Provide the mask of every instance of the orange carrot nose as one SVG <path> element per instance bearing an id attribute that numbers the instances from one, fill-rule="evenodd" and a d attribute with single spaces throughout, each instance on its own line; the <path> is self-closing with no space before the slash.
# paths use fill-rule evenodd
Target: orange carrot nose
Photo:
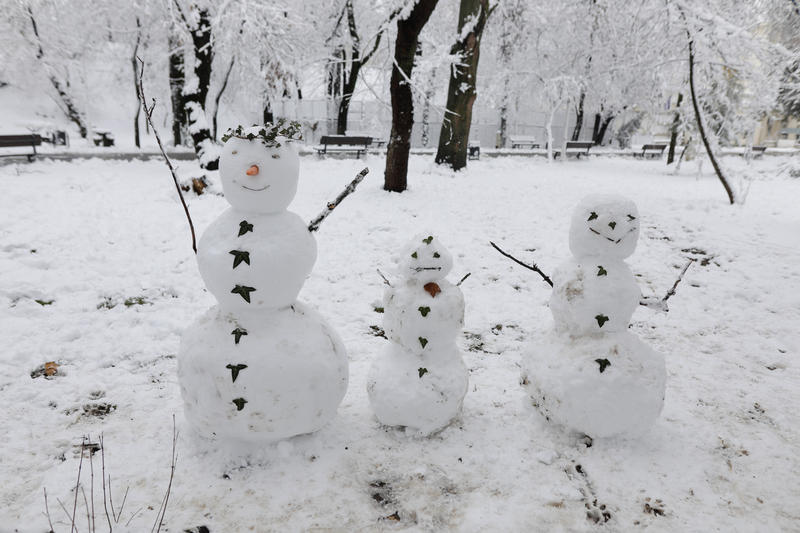
<path id="1" fill-rule="evenodd" d="M 257 165 L 253 165 L 247 169 L 246 174 L 249 176 L 254 176 L 258 174 L 259 172 L 259 168 Z"/>

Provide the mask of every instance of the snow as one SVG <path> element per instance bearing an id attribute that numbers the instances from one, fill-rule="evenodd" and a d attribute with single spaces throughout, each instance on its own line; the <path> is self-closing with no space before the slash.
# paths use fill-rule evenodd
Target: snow
<path id="1" fill-rule="evenodd" d="M 164 523 L 171 532 L 204 525 L 215 531 L 332 529 L 336 530 L 593 531 L 608 512 L 607 530 L 792 530 L 800 519 L 800 402 L 798 354 L 800 350 L 800 217 L 796 209 L 800 181 L 777 175 L 780 156 L 747 163 L 728 157 L 725 165 L 753 179 L 745 205 L 729 206 L 708 164 L 699 178 L 688 164 L 675 176 L 658 162 L 603 158 L 552 164 L 540 159 L 508 158 L 474 161 L 458 175 L 438 168 L 425 156 L 410 159 L 410 190 L 400 195 L 382 191 L 382 158 L 367 157 L 372 174 L 320 227 L 318 262 L 299 297 L 327 317 L 348 350 L 351 381 L 337 418 L 318 432 L 264 448 L 249 459 L 238 458 L 225 447 L 210 451 L 195 444 L 184 419 L 175 367 L 180 333 L 216 301 L 204 289 L 191 250 L 186 222 L 166 168 L 160 160 L 10 163 L 0 167 L 0 390 L 5 438 L 0 463 L 0 523 L 12 530 L 45 531 L 43 487 L 47 488 L 50 513 L 57 531 L 70 529 L 57 498 L 71 511 L 81 437 L 105 435 L 105 470 L 112 475 L 115 507 L 130 488 L 117 532 L 150 529 L 168 482 L 173 413 L 179 430 L 177 467 Z M 665 314 L 637 308 L 630 331 L 666 357 L 668 376 L 664 412 L 647 434 L 637 439 L 597 439 L 590 448 L 543 420 L 519 383 L 522 355 L 553 328 L 547 304 L 551 290 L 539 277 L 500 256 L 487 245 L 490 239 L 548 272 L 567 256 L 567 216 L 581 197 L 594 193 L 624 193 L 640 207 L 641 231 L 637 252 L 627 260 L 645 295 L 664 295 L 688 256 L 696 258 Z M 461 287 L 467 304 L 463 336 L 457 341 L 469 370 L 470 385 L 460 420 L 429 439 L 417 439 L 379 425 L 370 411 L 366 389 L 368 368 L 389 342 L 376 335 L 383 282 L 374 271 L 413 235 L 429 227 L 455 254 L 454 279 L 472 273 Z M 337 194 L 366 161 L 302 159 L 298 195 L 290 209 L 308 219 Z M 228 206 L 221 196 L 190 197 L 190 208 L 200 233 Z M 48 360 L 60 363 L 58 376 L 31 378 L 30 373 Z M 95 506 L 101 509 L 99 456 L 93 461 Z M 182 162 L 181 175 L 198 174 L 197 166 Z M 77 513 L 86 524 L 81 496 Z"/>

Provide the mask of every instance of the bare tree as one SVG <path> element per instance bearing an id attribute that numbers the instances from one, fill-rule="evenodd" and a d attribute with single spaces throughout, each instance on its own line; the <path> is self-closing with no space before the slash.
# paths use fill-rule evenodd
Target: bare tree
<path id="1" fill-rule="evenodd" d="M 466 167 L 469 134 L 472 116 L 472 109 L 476 96 L 476 81 L 480 50 L 480 41 L 488 18 L 496 6 L 489 8 L 489 0 L 461 0 L 459 12 L 458 39 L 451 49 L 451 54 L 459 58 L 459 63 L 452 65 L 448 91 L 447 108 L 448 112 L 442 123 L 437 154 L 435 159 L 437 164 L 446 164 L 457 170 Z"/>
<path id="2" fill-rule="evenodd" d="M 390 83 L 392 114 L 392 126 L 387 151 L 386 166 L 384 178 L 384 190 L 399 192 L 406 190 L 411 131 L 413 126 L 413 98 L 411 84 L 411 76 L 420 33 L 430 17 L 439 0 L 419 0 L 405 17 L 397 18 L 397 35 L 395 44 L 394 59 Z"/>

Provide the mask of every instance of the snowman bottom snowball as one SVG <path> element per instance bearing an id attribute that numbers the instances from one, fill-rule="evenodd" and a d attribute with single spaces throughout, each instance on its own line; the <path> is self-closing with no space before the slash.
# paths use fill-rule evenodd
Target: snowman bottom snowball
<path id="1" fill-rule="evenodd" d="M 318 430 L 335 417 L 337 409 L 346 392 L 348 381 L 348 361 L 344 346 L 336 333 L 319 314 L 298 301 L 291 306 L 278 310 L 253 311 L 236 316 L 213 307 L 184 331 L 178 356 L 178 375 L 187 421 L 199 435 L 212 439 L 257 443 L 275 441 Z"/>
<path id="2" fill-rule="evenodd" d="M 420 437 L 430 435 L 444 428 L 459 415 L 468 387 L 468 372 L 456 346 L 442 348 L 436 355 L 414 353 L 398 344 L 390 343 L 374 362 L 368 377 L 367 389 L 371 406 L 378 420 L 384 425 L 405 427 L 408 432 Z"/>
<path id="3" fill-rule="evenodd" d="M 666 380 L 665 362 L 662 355 L 654 351 L 634 335 L 627 332 L 577 337 L 551 332 L 523 359 L 523 381 L 536 407 L 547 419 L 572 431 L 599 438 L 621 435 L 635 436 L 645 433 L 659 416 L 663 406 Z"/>

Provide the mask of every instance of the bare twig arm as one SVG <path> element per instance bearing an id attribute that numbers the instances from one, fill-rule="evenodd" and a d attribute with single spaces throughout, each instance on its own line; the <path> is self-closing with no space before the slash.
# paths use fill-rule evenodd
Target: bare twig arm
<path id="1" fill-rule="evenodd" d="M 539 274 L 545 282 L 549 284 L 552 288 L 553 284 L 551 279 L 534 263 L 530 265 L 523 262 L 499 248 L 495 243 L 490 241 L 490 245 L 498 251 L 502 255 L 512 260 L 518 264 Z"/>
<path id="2" fill-rule="evenodd" d="M 311 232 L 318 230 L 320 225 L 343 200 L 354 191 L 359 184 L 369 172 L 369 168 L 364 168 L 345 188 L 337 197 L 333 202 L 328 203 L 325 209 L 314 219 L 309 223 L 308 230 Z"/>
<path id="3" fill-rule="evenodd" d="M 148 107 L 144 92 L 142 80 L 144 68 L 144 63 L 142 59 L 137 57 L 141 65 L 138 77 L 137 90 L 139 93 L 139 99 L 144 110 L 146 119 L 152 130 L 155 136 L 162 155 L 170 171 L 188 221 L 192 238 L 192 248 L 195 254 L 197 253 L 196 238 L 193 223 L 186 203 L 181 190 L 176 173 L 171 161 L 167 155 L 162 143 L 157 129 L 153 123 L 152 119 L 152 115 L 155 104 L 155 99 L 152 100 L 152 105 Z"/>
<path id="4" fill-rule="evenodd" d="M 456 286 L 460 286 L 465 280 L 471 276 L 471 272 L 469 273 L 468 273 L 464 276 L 461 279 L 456 285 Z"/>
<path id="5" fill-rule="evenodd" d="M 376 269 L 377 272 L 387 286 L 392 287 L 392 284 L 380 270 L 381 269 Z"/>
<path id="6" fill-rule="evenodd" d="M 667 302 L 669 298 L 675 295 L 677 287 L 682 280 L 687 270 L 696 259 L 690 258 L 682 269 L 680 273 L 671 288 L 667 292 L 663 298 L 653 297 L 643 297 L 640 301 L 640 305 L 659 311 L 668 312 L 669 310 Z"/>

